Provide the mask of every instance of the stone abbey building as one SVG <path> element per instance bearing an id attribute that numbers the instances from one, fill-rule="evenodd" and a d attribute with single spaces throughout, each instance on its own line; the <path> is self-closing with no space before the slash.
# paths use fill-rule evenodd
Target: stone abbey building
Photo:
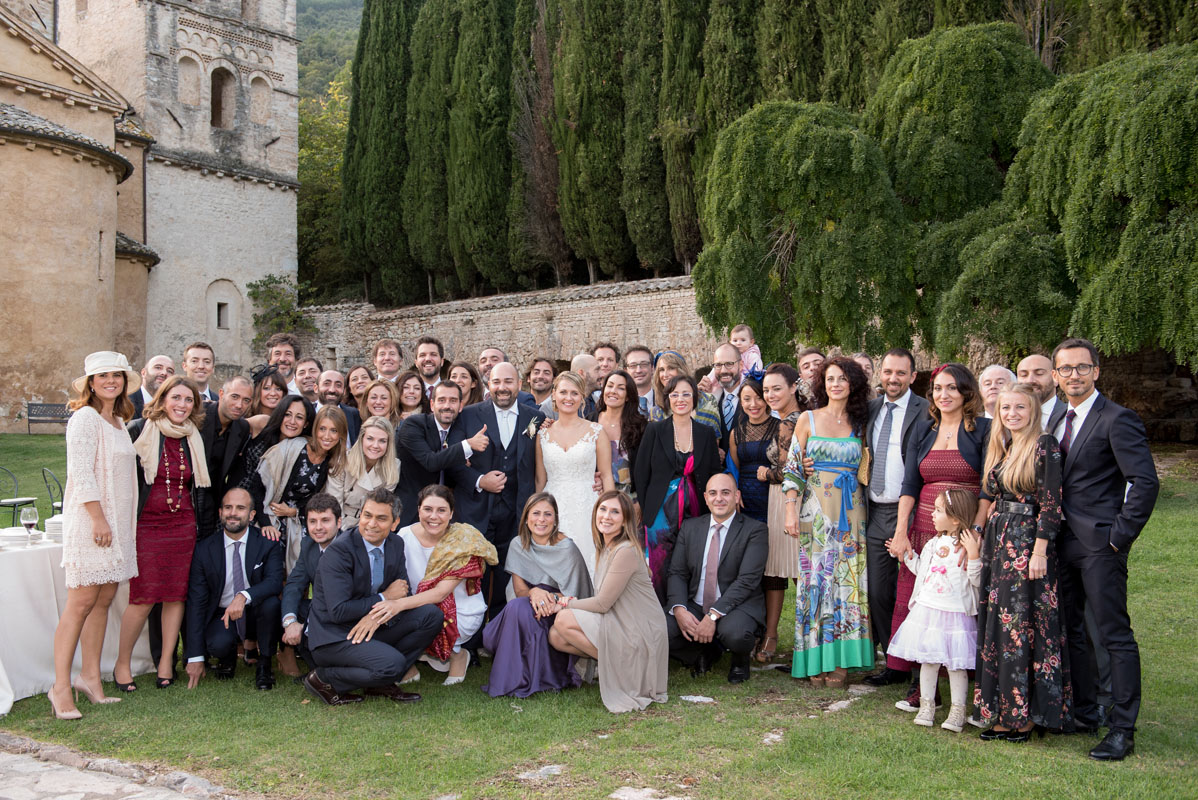
<path id="1" fill-rule="evenodd" d="M 124 352 L 136 368 L 157 352 L 181 359 L 183 345 L 199 338 L 215 347 L 219 373 L 237 371 L 254 360 L 249 346 L 254 334 L 247 284 L 272 273 L 293 276 L 296 269 L 296 190 L 298 115 L 295 3 L 281 0 L 0 0 L 0 251 L 2 255 L 0 364 L 8 378 L 0 387 L 0 430 L 22 430 L 25 401 L 65 402 L 70 378 L 79 374 L 85 353 L 106 348 Z"/>

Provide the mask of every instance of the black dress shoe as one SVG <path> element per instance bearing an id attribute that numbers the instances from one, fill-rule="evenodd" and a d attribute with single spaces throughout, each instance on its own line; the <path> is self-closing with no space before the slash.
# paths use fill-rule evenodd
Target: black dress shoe
<path id="1" fill-rule="evenodd" d="M 1029 742 L 1034 732 L 1039 738 L 1043 738 L 1046 730 L 1043 726 L 1037 725 L 1032 728 L 1024 731 L 1013 730 L 1006 732 L 1003 738 L 1008 742 L 1015 743 L 1024 743 Z"/>
<path id="2" fill-rule="evenodd" d="M 396 702 L 416 702 L 422 699 L 419 693 L 404 691 L 398 685 L 392 684 L 384 687 L 373 687 L 365 689 L 364 693 L 368 696 L 379 696 L 388 698 Z"/>
<path id="3" fill-rule="evenodd" d="M 1088 753 L 1091 758 L 1102 761 L 1119 761 L 1134 753 L 1134 740 L 1132 732 L 1112 728 L 1104 738 L 1101 743 Z"/>
<path id="4" fill-rule="evenodd" d="M 711 668 L 711 660 L 706 651 L 701 652 L 693 663 L 691 669 L 691 677 L 699 677 L 709 672 Z"/>
<path id="5" fill-rule="evenodd" d="M 1006 739 L 1007 734 L 1011 732 L 1007 730 L 998 730 L 993 727 L 981 732 L 979 738 L 984 741 L 992 741 L 1002 739 Z"/>
<path id="6" fill-rule="evenodd" d="M 329 684 L 322 681 L 317 674 L 316 670 L 311 670 L 302 680 L 302 684 L 307 691 L 320 699 L 326 704 L 335 706 L 364 701 L 362 696 L 351 694 L 341 695 Z"/>
<path id="7" fill-rule="evenodd" d="M 888 667 L 877 673 L 868 676 L 863 679 L 864 683 L 871 686 L 880 687 L 902 683 L 910 681 L 911 677 L 910 672 L 906 672 L 894 669 Z"/>
<path id="8" fill-rule="evenodd" d="M 749 662 L 749 658 L 748 654 L 732 654 L 730 667 L 727 679 L 729 683 L 734 684 L 742 683 L 748 680 L 750 676 Z"/>
<path id="9" fill-rule="evenodd" d="M 261 657 L 257 663 L 255 685 L 257 690 L 269 690 L 273 689 L 275 682 L 270 658 L 266 657 Z"/>
<path id="10" fill-rule="evenodd" d="M 235 655 L 234 657 L 219 660 L 214 669 L 214 676 L 219 680 L 231 680 L 234 676 L 237 659 Z"/>

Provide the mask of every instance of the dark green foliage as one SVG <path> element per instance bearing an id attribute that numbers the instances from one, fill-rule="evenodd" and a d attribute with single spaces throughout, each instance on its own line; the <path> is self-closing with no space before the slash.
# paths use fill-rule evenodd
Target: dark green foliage
<path id="1" fill-rule="evenodd" d="M 452 296 L 457 290 L 456 274 L 447 234 L 448 195 L 446 174 L 449 146 L 449 94 L 457 45 L 457 14 L 455 0 L 428 0 L 418 14 L 411 36 L 412 77 L 409 86 L 406 112 L 407 141 L 410 158 L 403 186 L 403 218 L 412 257 L 424 273 L 432 278 L 432 287 L 439 296 Z"/>
<path id="2" fill-rule="evenodd" d="M 1004 0 L 934 0 L 933 7 L 934 24 L 938 27 L 966 25 L 1004 19 Z"/>
<path id="3" fill-rule="evenodd" d="M 758 70 L 760 76 L 761 100 L 792 100 L 813 101 L 819 98 L 819 84 L 822 61 L 819 22 L 814 0 L 763 0 L 756 37 Z"/>
<path id="4" fill-rule="evenodd" d="M 661 87 L 662 31 L 661 3 L 642 0 L 626 0 L 624 15 L 624 54 L 622 68 L 624 100 L 624 152 L 622 162 L 623 189 L 621 199 L 630 237 L 635 246 L 637 259 L 643 267 L 658 274 L 674 261 L 674 248 L 670 226 L 669 205 L 665 190 L 665 170 L 660 137 L 657 131 L 658 110 Z"/>
<path id="5" fill-rule="evenodd" d="M 296 9 L 296 35 L 300 40 L 297 54 L 299 95 L 303 99 L 320 97 L 338 72 L 351 58 L 355 49 L 362 16 L 363 0 L 300 0 Z"/>
<path id="6" fill-rule="evenodd" d="M 863 109 L 869 93 L 868 76 L 863 55 L 867 52 L 865 37 L 869 32 L 870 24 L 879 5 L 879 0 L 814 0 L 820 23 L 820 33 L 823 52 L 823 71 L 820 84 L 820 95 L 826 101 L 833 102 L 854 110 Z"/>
<path id="7" fill-rule="evenodd" d="M 880 0 L 864 38 L 866 49 L 863 54 L 865 61 L 863 67 L 867 72 L 866 80 L 870 92 L 874 92 L 889 60 L 904 41 L 925 35 L 932 29 L 935 21 L 935 8 L 925 0 Z"/>
<path id="8" fill-rule="evenodd" d="M 495 288 L 508 288 L 513 282 L 507 254 L 507 210 L 510 176 L 510 143 L 508 137 L 512 22 L 514 10 L 513 0 L 460 0 L 459 43 L 454 63 L 450 107 L 448 185 L 448 237 L 461 287 L 475 293 L 481 288 L 479 278 Z"/>
<path id="9" fill-rule="evenodd" d="M 890 61 L 863 115 L 863 128 L 879 142 L 891 165 L 893 185 L 915 220 L 948 220 L 998 199 L 1002 189 L 1003 177 L 1015 154 L 1015 144 L 1026 109 L 1033 95 L 1053 83 L 1053 76 L 1024 43 L 1016 27 L 1004 22 L 936 30 L 922 38 L 905 41 Z"/>
<path id="10" fill-rule="evenodd" d="M 384 298 L 396 303 L 410 303 L 423 297 L 424 281 L 412 263 L 401 217 L 401 189 L 408 161 L 405 131 L 407 85 L 410 72 L 409 35 L 420 0 L 369 0 L 364 8 L 357 56 L 354 61 L 352 99 L 343 176 L 343 232 L 349 255 L 366 270 L 368 291 L 380 289 Z"/>
<path id="11" fill-rule="evenodd" d="M 702 76 L 702 51 L 705 35 L 707 15 L 707 0 L 662 0 L 663 48 L 659 126 L 666 172 L 666 192 L 669 203 L 671 227 L 677 261 L 688 267 L 694 263 L 703 245 L 699 228 L 692 162 L 695 136 L 699 125 L 696 113 L 699 87 Z"/>
<path id="12" fill-rule="evenodd" d="M 309 316 L 299 308 L 299 297 L 301 293 L 308 294 L 310 287 L 294 284 L 286 275 L 271 274 L 247 284 L 247 294 L 254 307 L 253 320 L 255 335 L 252 345 L 255 351 L 261 352 L 267 339 L 275 333 L 286 332 L 301 334 L 319 334 L 319 330 Z"/>
<path id="13" fill-rule="evenodd" d="M 699 127 L 694 146 L 694 182 L 700 222 L 704 220 L 704 206 L 706 175 L 720 131 L 733 120 L 749 109 L 756 100 L 758 75 L 756 63 L 757 51 L 755 37 L 762 0 L 711 0 L 706 34 L 702 52 L 703 74 L 698 93 L 696 111 Z"/>
<path id="14" fill-rule="evenodd" d="M 1129 52 L 1150 50 L 1169 44 L 1184 44 L 1198 40 L 1198 4 L 1190 0 L 1077 0 L 1074 25 L 1078 30 L 1074 44 L 1063 54 L 1067 68 L 1077 71 L 1093 67 Z"/>
<path id="15" fill-rule="evenodd" d="M 891 187 L 880 147 L 856 127 L 857 116 L 833 105 L 789 102 L 763 103 L 723 129 L 710 170 L 704 225 L 711 235 L 695 269 L 697 309 L 707 325 L 719 331 L 741 321 L 753 327 L 766 360 L 792 357 L 794 343 L 833 345 L 879 352 L 888 346 L 909 343 L 915 294 L 909 258 L 913 232 Z"/>

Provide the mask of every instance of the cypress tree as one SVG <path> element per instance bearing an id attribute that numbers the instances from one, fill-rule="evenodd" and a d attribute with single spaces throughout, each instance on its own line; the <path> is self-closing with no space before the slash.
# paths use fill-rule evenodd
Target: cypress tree
<path id="1" fill-rule="evenodd" d="M 674 248 L 670 226 L 668 199 L 665 190 L 665 170 L 660 137 L 657 132 L 658 105 L 661 88 L 662 25 L 660 3 L 641 0 L 627 0 L 625 7 L 625 42 L 622 75 L 623 81 L 625 117 L 624 138 L 622 207 L 625 213 L 630 237 L 635 245 L 637 258 L 642 266 L 657 275 L 674 260 Z"/>
<path id="2" fill-rule="evenodd" d="M 447 174 L 448 206 L 447 234 L 460 285 L 475 292 L 481 287 L 479 278 L 496 288 L 505 288 L 514 282 L 508 264 L 507 208 L 511 170 L 508 132 L 512 26 L 514 9 L 513 0 L 459 0 L 459 39 L 453 67 L 449 121 L 449 154 Z"/>
<path id="3" fill-rule="evenodd" d="M 706 30 L 707 0 L 662 0 L 663 38 L 662 70 L 659 127 L 665 165 L 666 187 L 676 259 L 689 270 L 697 258 L 703 243 L 699 228 L 692 164 L 695 137 L 699 125 L 696 113 L 699 88 L 702 76 L 702 48 Z"/>
<path id="4" fill-rule="evenodd" d="M 867 101 L 869 69 L 864 55 L 868 49 L 865 39 L 874 15 L 879 5 L 879 0 L 814 0 L 820 23 L 820 33 L 823 50 L 823 72 L 820 85 L 822 99 L 856 110 L 861 109 Z"/>
<path id="5" fill-rule="evenodd" d="M 921 37 L 931 31 L 935 21 L 935 9 L 923 0 L 881 0 L 873 15 L 870 25 L 864 36 L 868 91 L 872 93 L 875 89 L 888 61 L 906 39 Z"/>
<path id="6" fill-rule="evenodd" d="M 1065 49 L 1064 58 L 1068 69 L 1081 70 L 1093 67 L 1129 52 L 1152 50 L 1168 44 L 1184 44 L 1198 40 L 1198 7 L 1192 0 L 1082 0 L 1076 4 L 1076 23 L 1079 33 L 1073 46 Z"/>
<path id="7" fill-rule="evenodd" d="M 757 32 L 757 59 L 761 85 L 761 95 L 764 100 L 783 99 L 810 101 L 818 99 L 822 57 L 818 14 L 813 0 L 764 0 Z"/>
<path id="8" fill-rule="evenodd" d="M 754 38 L 762 0 L 712 0 L 702 54 L 703 72 L 697 100 L 698 134 L 695 141 L 694 174 L 700 221 L 704 220 L 704 207 L 706 174 L 719 133 L 725 126 L 750 108 L 755 101 L 758 77 L 756 61 L 757 50 Z"/>
<path id="9" fill-rule="evenodd" d="M 449 138 L 449 110 L 448 99 L 457 44 L 457 14 L 455 0 L 428 0 L 418 14 L 411 36 L 412 77 L 409 86 L 406 123 L 407 142 L 410 158 L 403 187 L 403 218 L 412 257 L 427 277 L 429 284 L 429 302 L 433 302 L 434 295 L 451 296 L 457 291 L 453 258 L 448 246 L 446 223 L 448 200 L 446 178 Z"/>

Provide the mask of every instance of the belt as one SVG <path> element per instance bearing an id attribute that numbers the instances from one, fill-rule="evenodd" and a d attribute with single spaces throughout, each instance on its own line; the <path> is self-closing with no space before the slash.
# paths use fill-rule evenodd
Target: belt
<path id="1" fill-rule="evenodd" d="M 1038 513 L 1034 505 L 1005 500 L 998 500 L 995 505 L 996 513 L 1007 513 L 1028 516 L 1034 516 Z"/>

